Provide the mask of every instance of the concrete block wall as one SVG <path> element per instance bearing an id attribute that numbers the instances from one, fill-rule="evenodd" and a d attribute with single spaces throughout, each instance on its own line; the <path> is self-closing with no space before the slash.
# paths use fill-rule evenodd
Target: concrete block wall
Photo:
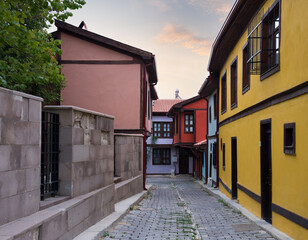
<path id="1" fill-rule="evenodd" d="M 34 213 L 39 210 L 40 198 L 40 154 L 41 132 L 41 103 L 43 99 L 38 97 L 2 88 L 0 88 L 0 213 L 0 226 L 7 223 Z"/>
<path id="2" fill-rule="evenodd" d="M 115 134 L 114 139 L 115 143 L 115 175 L 121 178 L 121 182 L 117 183 L 115 186 L 115 201 L 118 202 L 142 191 L 143 189 L 143 135 L 139 134 Z"/>
<path id="3" fill-rule="evenodd" d="M 55 240 L 53 239 L 63 240 L 72 239 L 83 231 L 91 226 L 114 211 L 114 193 L 115 189 L 114 184 L 108 186 L 74 198 L 44 210 L 35 213 L 31 215 L 9 223 L 0 227 L 0 239 L 5 239 L 10 240 L 14 239 L 27 240 L 37 240 L 41 239 L 46 240 Z"/>
<path id="4" fill-rule="evenodd" d="M 94 190 L 113 184 L 114 174 L 114 132 L 113 125 L 114 117 L 92 111 L 71 106 L 45 106 L 44 109 L 50 112 L 59 113 L 60 117 L 60 140 L 59 179 L 60 183 L 59 188 L 59 194 L 74 197 L 82 195 Z"/>
<path id="5" fill-rule="evenodd" d="M 143 135 L 139 134 L 114 134 L 115 144 L 115 174 L 117 177 L 121 177 L 121 180 L 124 181 L 142 174 L 143 164 L 142 165 L 143 153 Z"/>

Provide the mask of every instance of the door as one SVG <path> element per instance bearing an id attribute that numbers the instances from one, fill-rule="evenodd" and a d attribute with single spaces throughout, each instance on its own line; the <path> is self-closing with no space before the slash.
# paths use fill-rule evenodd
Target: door
<path id="1" fill-rule="evenodd" d="M 231 148 L 232 168 L 232 199 L 237 199 L 238 194 L 237 185 L 237 139 L 236 137 L 232 137 L 231 140 Z"/>
<path id="2" fill-rule="evenodd" d="M 179 174 L 188 174 L 189 172 L 189 157 L 187 156 L 180 156 L 179 161 Z"/>
<path id="3" fill-rule="evenodd" d="M 261 159 L 260 162 L 261 168 L 261 216 L 266 222 L 272 223 L 272 207 L 271 209 L 272 201 L 272 180 L 271 157 L 271 119 L 261 121 L 260 131 L 261 147 L 261 151 L 260 155 Z"/>

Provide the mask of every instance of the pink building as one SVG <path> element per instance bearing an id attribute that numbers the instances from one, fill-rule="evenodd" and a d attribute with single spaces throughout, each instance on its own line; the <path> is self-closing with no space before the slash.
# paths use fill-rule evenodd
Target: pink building
<path id="1" fill-rule="evenodd" d="M 62 100 L 61 105 L 71 105 L 91 110 L 110 115 L 115 116 L 114 127 L 116 133 L 143 134 L 144 138 L 143 151 L 144 157 L 143 161 L 145 166 L 145 153 L 146 137 L 150 135 L 151 129 L 151 111 L 152 101 L 158 98 L 154 85 L 158 84 L 154 54 L 105 37 L 83 29 L 84 21 L 77 27 L 61 21 L 56 20 L 57 31 L 53 33 L 53 37 L 62 40 L 62 55 L 58 58 L 59 64 L 63 65 L 62 71 L 67 81 L 66 87 L 61 93 Z"/>
<path id="2" fill-rule="evenodd" d="M 154 55 L 151 53 L 102 36 L 92 32 L 82 29 L 83 23 L 78 27 L 56 20 L 55 24 L 59 30 L 53 33 L 54 37 L 62 40 L 62 54 L 59 58 L 59 63 L 63 66 L 62 71 L 67 81 L 66 87 L 60 95 L 63 100 L 60 105 L 71 105 L 115 116 L 115 132 L 136 133 L 144 134 L 144 131 L 151 132 L 151 101 L 158 98 L 154 86 L 158 82 Z"/>

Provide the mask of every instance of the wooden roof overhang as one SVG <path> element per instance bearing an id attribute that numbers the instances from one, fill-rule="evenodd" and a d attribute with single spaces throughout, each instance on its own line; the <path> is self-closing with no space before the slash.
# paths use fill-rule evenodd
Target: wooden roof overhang
<path id="1" fill-rule="evenodd" d="M 58 29 L 58 31 L 53 33 L 53 36 L 56 36 L 59 31 L 73 35 L 77 37 L 94 43 L 113 50 L 133 57 L 141 60 L 145 64 L 149 77 L 149 82 L 155 85 L 158 81 L 156 69 L 155 56 L 151 53 L 120 42 L 106 37 L 102 36 L 90 31 L 82 29 L 81 27 L 77 27 L 59 20 L 55 20 L 55 24 Z"/>
<path id="2" fill-rule="evenodd" d="M 173 105 L 167 114 L 168 117 L 172 117 L 174 116 L 176 112 L 180 112 L 182 107 L 186 105 L 199 100 L 202 99 L 200 96 L 197 96 L 193 97 L 189 99 L 183 101 Z"/>
<path id="3" fill-rule="evenodd" d="M 241 37 L 248 25 L 256 13 L 264 3 L 267 0 L 237 0 L 234 4 L 224 23 L 213 44 L 209 62 L 208 66 L 208 70 L 212 75 L 212 73 L 218 77 L 221 70 L 228 56 L 231 52 L 238 41 Z"/>
<path id="4" fill-rule="evenodd" d="M 203 82 L 203 83 L 199 91 L 198 92 L 199 95 L 204 98 L 205 97 L 207 97 L 217 89 L 217 82 L 215 82 L 211 75 Z"/>

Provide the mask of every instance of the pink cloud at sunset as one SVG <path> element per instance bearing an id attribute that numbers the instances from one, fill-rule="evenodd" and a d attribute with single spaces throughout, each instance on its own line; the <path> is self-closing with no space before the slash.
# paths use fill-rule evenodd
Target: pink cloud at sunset
<path id="1" fill-rule="evenodd" d="M 183 47 L 187 49 L 191 49 L 191 51 L 201 56 L 209 56 L 211 48 L 211 42 L 203 38 L 198 37 L 193 35 L 189 30 L 171 24 L 167 24 L 162 30 L 156 37 L 156 41 L 159 43 L 166 44 L 177 43 L 181 45 Z"/>

